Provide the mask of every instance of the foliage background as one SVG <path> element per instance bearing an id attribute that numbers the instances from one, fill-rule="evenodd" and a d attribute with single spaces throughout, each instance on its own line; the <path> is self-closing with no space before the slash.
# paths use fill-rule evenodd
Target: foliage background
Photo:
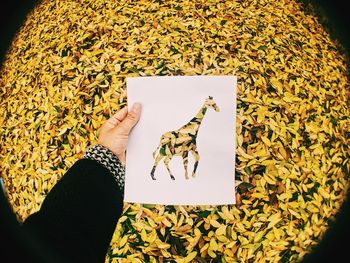
<path id="1" fill-rule="evenodd" d="M 348 187 L 349 159 L 349 103 L 346 58 L 309 9 L 293 1 L 270 2 L 266 1 L 213 1 L 207 2 L 141 1 L 137 3 L 105 1 L 44 1 L 27 20 L 15 39 L 2 69 L 1 84 L 1 169 L 11 203 L 20 220 L 37 210 L 46 194 L 74 161 L 81 157 L 88 144 L 96 142 L 96 130 L 111 113 L 126 104 L 125 76 L 145 75 L 236 74 L 239 78 L 239 89 L 237 139 L 237 206 L 206 207 L 162 206 L 125 204 L 124 213 L 118 224 L 106 261 L 151 261 L 203 262 L 214 261 L 292 261 L 300 259 L 321 238 L 343 201 Z"/>

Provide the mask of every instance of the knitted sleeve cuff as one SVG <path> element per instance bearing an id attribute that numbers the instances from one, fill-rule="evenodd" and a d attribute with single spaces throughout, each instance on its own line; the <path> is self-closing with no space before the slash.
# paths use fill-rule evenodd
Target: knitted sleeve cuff
<path id="1" fill-rule="evenodd" d="M 99 144 L 89 147 L 82 158 L 95 160 L 98 162 L 108 169 L 112 174 L 122 193 L 122 195 L 124 195 L 125 173 L 125 169 L 122 165 L 118 158 L 112 151 L 105 147 Z"/>

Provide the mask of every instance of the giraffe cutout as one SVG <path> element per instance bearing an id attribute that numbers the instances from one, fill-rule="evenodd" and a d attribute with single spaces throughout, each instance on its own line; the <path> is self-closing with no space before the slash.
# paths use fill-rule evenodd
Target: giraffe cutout
<path id="1" fill-rule="evenodd" d="M 167 132 L 161 135 L 160 142 L 157 148 L 153 153 L 153 158 L 155 159 L 151 174 L 152 179 L 156 180 L 154 175 L 156 168 L 160 161 L 164 158 L 164 163 L 169 173 L 172 180 L 176 180 L 169 168 L 169 163 L 173 156 L 177 155 L 182 156 L 185 170 L 185 178 L 189 179 L 187 170 L 188 162 L 188 154 L 191 153 L 195 159 L 194 168 L 192 173 L 192 177 L 195 177 L 195 175 L 200 157 L 197 149 L 196 140 L 201 123 L 205 115 L 208 108 L 214 109 L 218 113 L 220 110 L 214 101 L 212 96 L 209 96 L 205 101 L 203 105 L 200 109 L 196 116 L 192 118 L 189 122 L 177 130 Z"/>

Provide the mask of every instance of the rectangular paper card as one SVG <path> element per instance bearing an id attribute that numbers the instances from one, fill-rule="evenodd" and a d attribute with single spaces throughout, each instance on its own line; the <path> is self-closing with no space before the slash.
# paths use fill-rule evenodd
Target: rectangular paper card
<path id="1" fill-rule="evenodd" d="M 235 203 L 235 145 L 236 123 L 236 84 L 237 80 L 235 76 L 162 76 L 160 77 L 139 77 L 127 78 L 127 94 L 129 111 L 134 102 L 140 102 L 142 106 L 141 116 L 138 123 L 131 132 L 129 139 L 126 156 L 125 202 L 152 204 L 179 205 L 218 205 Z"/>

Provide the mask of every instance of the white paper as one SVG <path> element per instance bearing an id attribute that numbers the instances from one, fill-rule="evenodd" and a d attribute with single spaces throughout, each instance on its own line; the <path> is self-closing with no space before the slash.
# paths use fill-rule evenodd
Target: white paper
<path id="1" fill-rule="evenodd" d="M 128 107 L 130 111 L 133 102 L 140 102 L 142 105 L 141 118 L 130 134 L 126 157 L 125 202 L 151 204 L 180 205 L 218 205 L 235 203 L 235 189 L 234 185 L 235 171 L 236 97 L 236 84 L 237 80 L 235 76 L 169 76 L 165 77 L 139 77 L 127 78 L 127 85 Z M 201 109 L 207 100 L 215 102 L 220 111 L 218 112 L 208 107 L 201 122 L 197 119 L 190 128 L 194 128 L 200 122 L 195 145 L 187 140 L 186 147 L 181 148 L 181 143 L 164 146 L 163 153 L 167 154 L 158 164 L 154 173 L 155 180 L 150 176 L 155 160 L 152 154 L 160 144 L 161 136 L 166 132 L 175 131 L 191 121 Z M 183 149 L 197 149 L 199 158 L 195 177 L 192 177 L 195 159 L 190 150 L 188 154 L 188 179 L 185 178 L 185 170 L 182 156 L 174 155 L 169 163 L 169 169 L 176 180 L 172 180 L 166 167 L 164 161 L 169 154 L 164 151 L 167 146 L 174 153 Z M 155 155 L 161 154 L 159 149 Z"/>

